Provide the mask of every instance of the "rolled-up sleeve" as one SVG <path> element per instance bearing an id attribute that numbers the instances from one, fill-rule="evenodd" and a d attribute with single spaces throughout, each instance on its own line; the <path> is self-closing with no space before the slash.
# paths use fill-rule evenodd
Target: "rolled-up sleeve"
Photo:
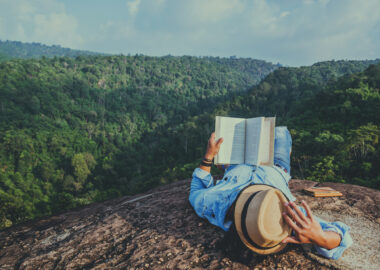
<path id="1" fill-rule="evenodd" d="M 350 229 L 351 228 L 347 225 L 343 223 L 338 221 L 336 222 L 327 222 L 317 217 L 315 217 L 318 221 L 322 227 L 323 231 L 331 231 L 335 232 L 339 234 L 341 238 L 341 241 L 339 246 L 330 250 L 325 248 L 320 247 L 316 245 L 314 245 L 315 249 L 316 249 L 317 253 L 325 257 L 336 260 L 340 258 L 345 250 L 352 245 L 353 242 L 351 237 L 349 233 Z"/>
<path id="2" fill-rule="evenodd" d="M 206 189 L 213 185 L 213 178 L 211 174 L 210 173 L 199 168 L 196 168 L 193 173 L 192 178 L 192 183 L 191 181 L 189 200 L 194 209 L 198 215 L 198 216 L 203 217 L 204 200 L 203 196 L 205 189 Z"/>
<path id="3" fill-rule="evenodd" d="M 191 189 L 195 188 L 196 189 L 203 188 L 207 188 L 211 186 L 213 182 L 213 178 L 212 175 L 208 172 L 199 168 L 196 168 L 193 173 L 192 177 L 193 177 L 191 185 Z"/>
<path id="4" fill-rule="evenodd" d="M 340 245 L 335 248 L 329 250 L 316 245 L 314 247 L 317 253 L 327 258 L 336 260 L 340 258 L 345 250 L 352 245 L 353 241 L 349 233 L 351 228 L 347 225 L 339 221 L 335 222 L 328 222 L 315 216 L 313 217 L 318 221 L 321 226 L 323 231 L 332 231 L 337 233 L 340 235 L 341 239 Z M 306 210 L 302 207 L 300 207 L 301 211 L 306 215 Z"/>

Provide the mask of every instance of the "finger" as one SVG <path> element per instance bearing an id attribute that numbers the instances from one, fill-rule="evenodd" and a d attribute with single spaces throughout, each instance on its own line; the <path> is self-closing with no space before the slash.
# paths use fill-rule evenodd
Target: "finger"
<path id="1" fill-rule="evenodd" d="M 215 133 L 213 132 L 210 136 L 209 141 L 208 139 L 208 144 L 211 145 L 213 145 L 215 142 Z"/>
<path id="2" fill-rule="evenodd" d="M 307 215 L 310 219 L 312 221 L 314 220 L 311 209 L 310 208 L 307 203 L 303 200 L 301 201 L 303 202 L 301 202 L 304 207 L 306 211 Z"/>
<path id="3" fill-rule="evenodd" d="M 224 138 L 219 138 L 216 144 L 217 147 L 221 147 L 220 146 L 224 140 L 222 139 Z"/>
<path id="4" fill-rule="evenodd" d="M 287 211 L 289 216 L 296 222 L 303 227 L 305 226 L 305 224 L 303 220 L 299 217 L 297 212 L 293 211 L 293 208 L 291 208 L 291 203 L 287 203 L 289 204 L 285 204 L 285 208 Z"/>
<path id="5" fill-rule="evenodd" d="M 290 205 L 295 211 L 300 219 L 304 222 L 308 222 L 307 218 L 305 216 L 298 206 L 293 202 L 288 203 L 290 204 Z"/>
<path id="6" fill-rule="evenodd" d="M 282 239 L 282 243 L 290 243 L 301 244 L 303 243 L 294 237 L 289 237 L 285 238 L 283 241 Z"/>
<path id="7" fill-rule="evenodd" d="M 283 218 L 284 218 L 286 223 L 295 231 L 298 233 L 300 230 L 300 229 L 292 220 L 287 214 L 286 212 L 283 212 Z"/>

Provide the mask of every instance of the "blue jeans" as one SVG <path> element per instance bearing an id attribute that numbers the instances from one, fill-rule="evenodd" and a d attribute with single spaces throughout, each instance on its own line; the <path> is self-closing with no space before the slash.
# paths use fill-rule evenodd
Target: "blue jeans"
<path id="1" fill-rule="evenodd" d="M 289 131 L 286 126 L 282 126 L 280 127 L 276 127 L 275 130 L 275 135 L 274 156 L 274 164 L 279 166 L 286 170 L 289 175 L 290 173 L 290 155 L 292 147 L 292 141 L 291 136 Z"/>

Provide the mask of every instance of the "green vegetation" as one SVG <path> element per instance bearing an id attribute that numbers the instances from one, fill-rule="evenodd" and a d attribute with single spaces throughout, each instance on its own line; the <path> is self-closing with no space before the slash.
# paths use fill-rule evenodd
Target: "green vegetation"
<path id="1" fill-rule="evenodd" d="M 188 178 L 204 153 L 207 140 L 214 127 L 214 115 L 224 115 L 248 117 L 277 115 L 277 125 L 286 125 L 290 128 L 294 141 L 292 162 L 293 176 L 322 181 L 339 181 L 379 188 L 380 172 L 376 165 L 380 159 L 379 144 L 379 112 L 380 65 L 375 61 L 332 61 L 299 68 L 280 68 L 264 61 L 248 59 L 232 59 L 205 57 L 151 57 L 137 56 L 88 56 L 3 61 L 0 66 L 0 228 L 40 216 L 47 215 L 90 203 L 125 194 L 135 194 L 157 185 Z"/>
<path id="2" fill-rule="evenodd" d="M 379 115 L 380 103 L 380 65 L 372 65 L 362 73 L 339 79 L 326 87 L 314 97 L 307 99 L 303 103 L 296 106 L 291 110 L 287 124 L 292 127 L 292 131 L 295 142 L 293 164 L 297 174 L 301 177 L 305 177 L 322 182 L 327 181 L 350 183 L 380 189 L 380 169 L 377 165 L 380 160 L 380 119 Z"/>
<path id="3" fill-rule="evenodd" d="M 75 50 L 67 48 L 64 48 L 58 45 L 49 46 L 38 43 L 27 43 L 16 41 L 0 41 L 0 61 L 15 58 L 20 58 L 25 59 L 34 58 L 49 57 L 47 58 L 56 57 L 62 57 L 64 56 L 69 57 L 73 57 L 89 55 L 102 55 L 99 53 L 91 52 L 89 51 Z"/>
<path id="4" fill-rule="evenodd" d="M 291 131 L 293 139 L 292 170 L 292 176 L 296 178 L 315 180 L 320 182 L 329 181 L 357 184 L 380 189 L 380 169 L 377 165 L 380 160 L 380 119 L 379 115 L 380 103 L 380 64 L 372 65 L 363 72 L 337 78 L 344 70 L 349 73 L 360 67 L 362 63 L 358 63 L 354 69 L 354 62 L 346 62 L 338 61 L 321 63 L 310 67 L 292 68 L 280 68 L 269 75 L 258 85 L 245 94 L 235 97 L 229 101 L 220 105 L 210 114 L 206 113 L 194 117 L 183 125 L 178 126 L 175 133 L 180 134 L 187 139 L 186 144 L 193 151 L 183 163 L 188 165 L 180 165 L 170 171 L 175 172 L 181 172 L 180 177 L 191 173 L 192 157 L 201 157 L 205 147 L 197 148 L 205 139 L 211 130 L 215 115 L 225 115 L 241 117 L 268 116 L 277 115 L 277 126 L 286 125 Z M 346 69 L 345 63 L 352 68 Z M 165 149 L 170 149 L 168 144 Z"/>
<path id="5" fill-rule="evenodd" d="M 3 61 L 11 59 L 10 58 L 4 54 L 1 54 L 0 52 L 0 62 Z"/>
<path id="6" fill-rule="evenodd" d="M 0 63 L 0 227 L 6 226 L 39 216 L 45 215 L 123 194 L 132 194 L 159 183 L 159 172 L 172 167 L 177 162 L 164 146 L 175 142 L 168 137 L 161 136 L 192 117 L 202 113 L 210 113 L 217 105 L 242 92 L 278 67 L 266 62 L 249 59 L 198 58 L 194 57 L 98 56 L 80 57 L 75 58 L 58 58 L 34 60 L 13 60 Z M 175 148 L 176 153 L 183 151 Z"/>

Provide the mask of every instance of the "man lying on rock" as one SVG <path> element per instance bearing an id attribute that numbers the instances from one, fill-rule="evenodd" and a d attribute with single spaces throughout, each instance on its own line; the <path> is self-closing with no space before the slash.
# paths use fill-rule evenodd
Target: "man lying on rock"
<path id="1" fill-rule="evenodd" d="M 286 127 L 276 127 L 275 131 L 274 166 L 256 166 L 244 164 L 226 166 L 225 173 L 222 180 L 215 181 L 210 173 L 211 166 L 213 158 L 218 152 L 223 139 L 215 140 L 215 133 L 211 134 L 208 144 L 207 151 L 199 167 L 194 170 L 189 199 L 192 206 L 200 217 L 207 218 L 209 222 L 227 231 L 234 225 L 241 240 L 251 250 L 260 254 L 269 254 L 277 252 L 283 249 L 288 242 L 298 244 L 313 243 L 317 253 L 328 258 L 337 259 L 342 255 L 343 251 L 353 243 L 349 233 L 349 227 L 341 222 L 327 222 L 314 216 L 306 202 L 302 201 L 302 207 L 298 207 L 294 202 L 296 200 L 289 190 L 288 183 L 290 179 L 290 158 L 292 142 L 290 134 Z"/>

